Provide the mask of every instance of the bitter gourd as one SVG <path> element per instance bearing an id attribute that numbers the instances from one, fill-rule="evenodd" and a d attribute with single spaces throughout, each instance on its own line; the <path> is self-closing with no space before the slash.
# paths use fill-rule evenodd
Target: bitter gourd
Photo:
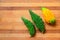
<path id="1" fill-rule="evenodd" d="M 53 14 L 48 8 L 43 7 L 41 8 L 42 10 L 43 16 L 46 22 L 50 24 L 55 24 L 56 20 L 54 15 Z"/>
<path id="2" fill-rule="evenodd" d="M 32 22 L 23 17 L 21 18 L 28 29 L 31 36 L 32 38 L 34 36 L 36 31 L 34 26 Z"/>
<path id="3" fill-rule="evenodd" d="M 36 14 L 31 10 L 29 10 L 29 12 L 34 23 L 40 32 L 45 33 L 45 26 L 43 21 L 41 17 Z"/>

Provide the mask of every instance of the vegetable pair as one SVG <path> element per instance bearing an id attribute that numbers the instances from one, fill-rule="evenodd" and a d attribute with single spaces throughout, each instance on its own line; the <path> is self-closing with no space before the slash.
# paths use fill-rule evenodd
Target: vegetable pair
<path id="1" fill-rule="evenodd" d="M 43 22 L 42 18 L 33 12 L 31 11 L 33 10 L 29 10 L 29 12 L 31 16 L 32 20 L 35 24 L 36 26 L 39 30 L 40 31 L 43 33 L 45 32 L 44 22 Z M 28 29 L 31 36 L 34 36 L 36 32 L 35 28 L 33 23 L 25 18 L 22 17 L 22 19 L 24 23 Z"/>
<path id="2" fill-rule="evenodd" d="M 37 28 L 40 32 L 45 33 L 45 26 L 43 21 L 41 17 L 36 14 L 31 10 L 29 10 L 29 12 L 31 16 L 32 20 L 34 23 L 34 24 L 32 22 L 27 19 L 22 17 L 22 19 L 24 23 L 28 29 L 31 36 L 34 36 L 36 32 L 36 30 L 34 26 L 34 25 L 35 24 Z M 46 8 L 42 8 L 43 16 L 44 14 L 44 19 L 45 19 L 47 23 L 54 24 L 55 23 L 55 19 L 54 15 L 50 12 L 50 10 Z"/>

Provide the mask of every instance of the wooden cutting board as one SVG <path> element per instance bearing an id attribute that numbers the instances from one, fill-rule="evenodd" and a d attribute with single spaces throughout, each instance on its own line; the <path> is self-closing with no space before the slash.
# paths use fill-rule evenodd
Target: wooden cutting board
<path id="1" fill-rule="evenodd" d="M 60 40 L 60 0 L 0 0 L 0 40 Z M 45 23 L 46 33 L 44 34 L 40 33 L 37 29 L 36 27 L 36 33 L 35 37 L 33 37 L 31 38 L 27 28 L 26 27 L 22 21 L 21 18 L 23 16 L 32 21 L 30 16 L 28 10 L 31 9 L 36 13 L 37 13 L 37 15 L 41 16 L 44 22 L 45 22 L 43 18 L 42 16 L 41 7 L 46 7 L 50 9 L 54 14 L 56 18 L 56 25 L 54 26 L 49 25 L 46 23 Z"/>

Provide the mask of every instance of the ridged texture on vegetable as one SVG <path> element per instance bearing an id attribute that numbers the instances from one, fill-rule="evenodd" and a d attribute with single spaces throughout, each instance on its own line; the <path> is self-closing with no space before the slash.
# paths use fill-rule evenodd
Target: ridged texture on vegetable
<path id="1" fill-rule="evenodd" d="M 36 31 L 34 26 L 33 23 L 26 19 L 22 17 L 22 19 L 24 23 L 28 29 L 31 36 L 32 38 L 34 36 Z"/>
<path id="2" fill-rule="evenodd" d="M 49 9 L 42 7 L 42 11 L 44 18 L 46 22 L 51 24 L 55 24 L 55 17 L 51 11 Z"/>
<path id="3" fill-rule="evenodd" d="M 31 11 L 33 10 L 29 10 L 29 12 L 33 21 L 38 29 L 39 29 L 40 32 L 44 33 L 45 32 L 45 28 L 44 23 L 41 17 L 36 14 L 33 12 Z"/>

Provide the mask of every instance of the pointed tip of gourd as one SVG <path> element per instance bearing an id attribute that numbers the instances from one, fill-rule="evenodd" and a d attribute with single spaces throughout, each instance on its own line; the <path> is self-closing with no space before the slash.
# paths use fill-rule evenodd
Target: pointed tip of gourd
<path id="1" fill-rule="evenodd" d="M 31 16 L 36 15 L 30 8 L 29 12 Z"/>
<path id="2" fill-rule="evenodd" d="M 29 11 L 30 15 L 32 12 L 32 10 L 30 8 Z"/>
<path id="3" fill-rule="evenodd" d="M 21 19 L 26 19 L 23 17 L 21 17 Z"/>
<path id="4" fill-rule="evenodd" d="M 32 11 L 30 8 L 29 11 L 30 15 Z"/>
<path id="5" fill-rule="evenodd" d="M 22 17 L 20 18 L 23 20 L 28 20 L 26 18 Z"/>
<path id="6" fill-rule="evenodd" d="M 44 34 L 45 34 L 46 30 L 45 29 L 41 32 Z"/>
<path id="7" fill-rule="evenodd" d="M 36 36 L 35 35 L 34 33 L 33 35 L 29 35 L 32 37 Z"/>
<path id="8" fill-rule="evenodd" d="M 30 8 L 29 10 L 30 14 L 32 11 Z"/>
<path id="9" fill-rule="evenodd" d="M 21 17 L 22 20 L 24 17 Z"/>
<path id="10" fill-rule="evenodd" d="M 50 22 L 50 24 L 55 24 L 56 20 L 55 19 L 51 19 Z"/>
<path id="11" fill-rule="evenodd" d="M 29 11 L 32 11 L 30 8 Z"/>
<path id="12" fill-rule="evenodd" d="M 46 10 L 48 8 L 42 7 L 41 6 L 41 10 Z"/>
<path id="13" fill-rule="evenodd" d="M 23 17 L 20 18 L 24 21 L 26 19 Z"/>

